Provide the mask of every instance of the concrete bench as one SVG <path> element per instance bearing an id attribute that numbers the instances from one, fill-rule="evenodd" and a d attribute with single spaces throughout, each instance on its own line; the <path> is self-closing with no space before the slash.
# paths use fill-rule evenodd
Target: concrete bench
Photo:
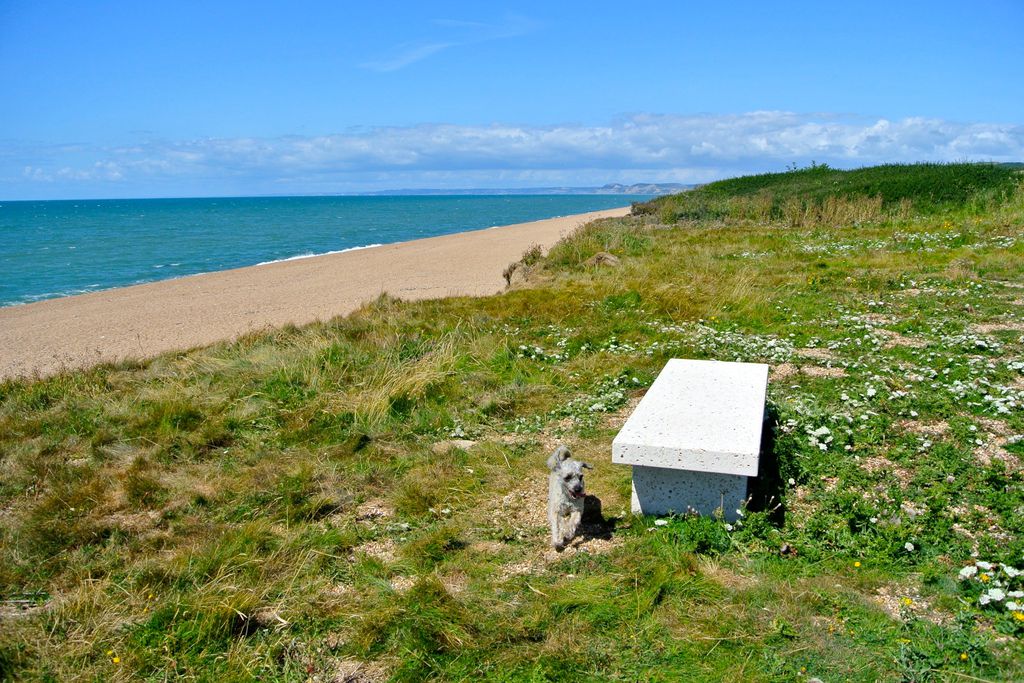
<path id="1" fill-rule="evenodd" d="M 747 495 L 748 478 L 757 476 L 766 396 L 768 366 L 763 364 L 673 359 L 667 364 L 613 441 L 612 462 L 632 465 L 632 511 L 639 514 L 698 513 L 709 516 L 720 509 L 726 520 L 734 520 Z"/>

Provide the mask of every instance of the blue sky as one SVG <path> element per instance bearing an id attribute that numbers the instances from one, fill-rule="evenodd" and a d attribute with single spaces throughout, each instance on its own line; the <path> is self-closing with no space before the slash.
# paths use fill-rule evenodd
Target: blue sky
<path id="1" fill-rule="evenodd" d="M 516 3 L 188 2 L 65 2 L 0 0 L 0 199 L 291 194 L 408 188 L 517 187 L 662 181 L 687 183 L 817 161 L 847 167 L 890 161 L 945 160 L 1024 160 L 1024 1 L 831 3 L 813 2 Z"/>

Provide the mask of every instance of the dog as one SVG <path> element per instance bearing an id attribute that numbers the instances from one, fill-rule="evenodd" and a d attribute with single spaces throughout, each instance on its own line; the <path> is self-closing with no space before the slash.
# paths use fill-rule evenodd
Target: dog
<path id="1" fill-rule="evenodd" d="M 575 537 L 584 511 L 584 478 L 583 469 L 592 469 L 591 465 L 572 459 L 570 450 L 563 445 L 558 447 L 547 459 L 547 465 L 550 471 L 549 481 L 548 518 L 551 529 L 551 543 L 555 550 L 560 551 Z"/>

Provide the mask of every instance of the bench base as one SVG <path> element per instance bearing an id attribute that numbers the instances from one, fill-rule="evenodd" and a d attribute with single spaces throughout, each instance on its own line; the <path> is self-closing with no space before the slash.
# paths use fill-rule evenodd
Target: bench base
<path id="1" fill-rule="evenodd" d="M 735 521 L 738 517 L 737 512 L 746 500 L 748 476 L 640 466 L 634 465 L 632 469 L 632 512 L 636 514 L 661 515 L 673 513 L 680 514 L 695 512 L 705 516 L 712 516 L 720 509 L 724 520 Z"/>

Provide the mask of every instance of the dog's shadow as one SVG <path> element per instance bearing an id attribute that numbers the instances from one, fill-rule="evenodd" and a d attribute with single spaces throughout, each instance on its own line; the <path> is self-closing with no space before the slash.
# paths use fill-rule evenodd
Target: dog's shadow
<path id="1" fill-rule="evenodd" d="M 603 516 L 601 500 L 596 496 L 587 494 L 584 499 L 584 507 L 574 544 L 584 543 L 590 540 L 610 540 L 621 518 L 615 517 L 607 518 Z"/>

